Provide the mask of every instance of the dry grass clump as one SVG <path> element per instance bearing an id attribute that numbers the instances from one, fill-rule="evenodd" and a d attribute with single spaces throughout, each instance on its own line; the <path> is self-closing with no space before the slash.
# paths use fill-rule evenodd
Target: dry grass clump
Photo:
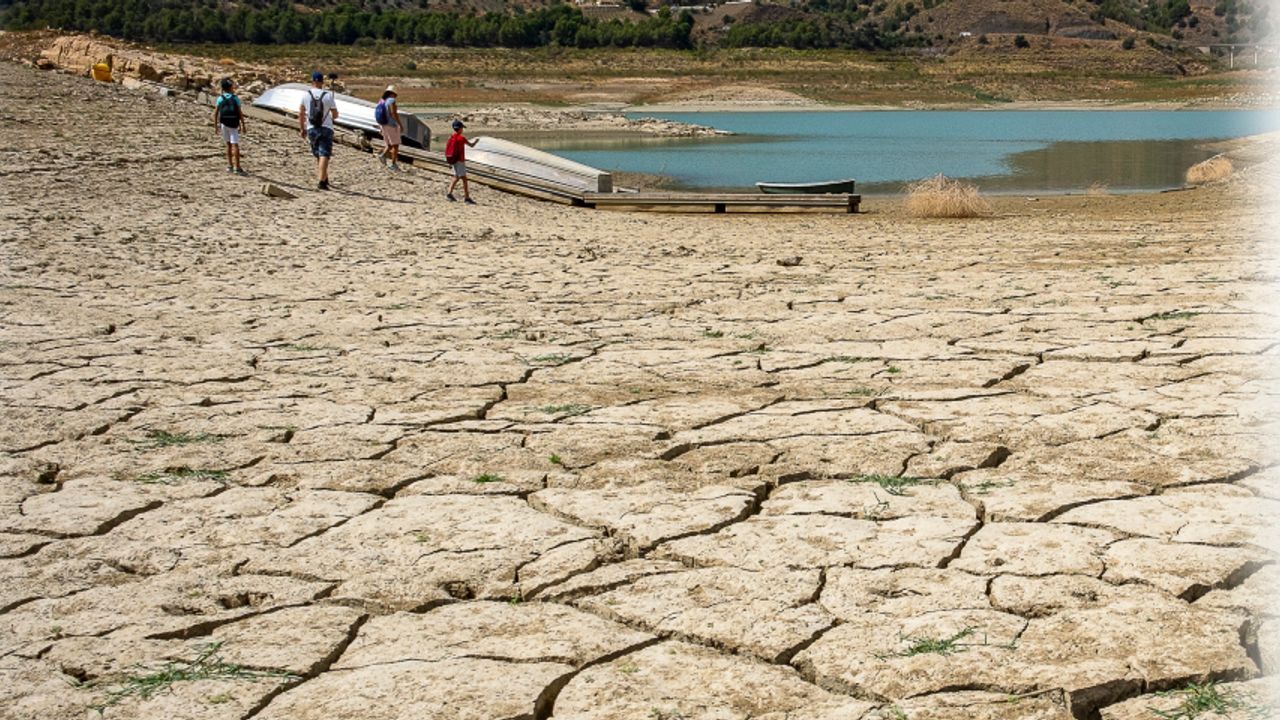
<path id="1" fill-rule="evenodd" d="M 1109 184 L 1102 181 L 1095 181 L 1086 189 L 1085 194 L 1088 196 L 1105 196 L 1109 195 Z"/>
<path id="2" fill-rule="evenodd" d="M 1233 173 L 1234 167 L 1231 161 L 1223 155 L 1217 155 L 1193 166 L 1186 171 L 1186 183 L 1193 185 L 1201 185 L 1220 181 L 1225 179 Z"/>
<path id="3" fill-rule="evenodd" d="M 933 177 L 919 181 L 908 186 L 905 210 L 909 216 L 924 218 L 962 218 L 988 216 L 992 213 L 991 205 L 978 193 L 978 187 L 946 178 L 942 173 Z"/>

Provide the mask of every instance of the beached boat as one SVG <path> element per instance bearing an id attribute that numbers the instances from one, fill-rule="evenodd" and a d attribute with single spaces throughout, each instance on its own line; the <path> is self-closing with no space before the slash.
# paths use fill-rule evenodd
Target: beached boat
<path id="1" fill-rule="evenodd" d="M 380 137 L 380 130 L 374 115 L 376 103 L 338 93 L 333 93 L 339 116 L 335 122 L 337 126 L 362 132 L 371 137 Z M 305 96 L 312 86 L 299 83 L 289 83 L 270 88 L 253 101 L 253 106 L 279 112 L 296 117 L 299 107 L 306 102 Z M 427 149 L 430 141 L 430 128 L 415 116 L 401 112 L 400 116 L 402 123 L 402 141 L 405 145 Z"/>
<path id="2" fill-rule="evenodd" d="M 543 151 L 501 138 L 477 137 L 475 146 L 466 150 L 467 166 L 486 166 L 546 183 L 552 183 L 581 192 L 606 193 L 612 192 L 612 177 L 610 173 Z"/>
<path id="3" fill-rule="evenodd" d="M 854 192 L 855 181 L 851 179 L 804 183 L 789 183 L 757 182 L 756 186 L 764 193 L 769 194 L 850 194 Z"/>

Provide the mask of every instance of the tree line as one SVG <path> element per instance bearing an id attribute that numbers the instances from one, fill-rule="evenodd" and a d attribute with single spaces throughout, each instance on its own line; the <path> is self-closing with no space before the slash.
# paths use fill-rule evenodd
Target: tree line
<path id="1" fill-rule="evenodd" d="M 281 1 L 265 7 L 238 6 L 234 11 L 222 11 L 217 0 L 0 0 L 0 27 L 13 30 L 52 28 L 80 31 L 93 31 L 134 41 L 179 43 L 194 42 L 274 44 L 305 43 L 355 44 L 359 42 L 384 40 L 398 43 L 460 47 L 528 48 L 555 45 L 566 47 L 652 47 L 690 49 L 693 20 L 689 13 L 672 13 L 668 8 L 633 22 L 587 19 L 577 7 L 561 4 L 527 12 L 493 13 L 478 15 L 418 10 L 366 10 L 347 5 L 312 12 L 300 11 L 295 5 Z"/>

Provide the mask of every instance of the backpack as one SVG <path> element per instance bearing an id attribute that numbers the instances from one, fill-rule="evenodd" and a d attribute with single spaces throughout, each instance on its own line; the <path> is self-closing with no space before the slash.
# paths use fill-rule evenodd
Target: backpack
<path id="1" fill-rule="evenodd" d="M 308 121 L 311 127 L 319 128 L 323 126 L 326 114 L 325 107 L 323 100 L 327 91 L 322 91 L 318 97 L 313 92 L 309 92 L 310 99 L 310 103 L 308 111 Z"/>
<path id="2" fill-rule="evenodd" d="M 446 144 L 445 155 L 446 162 L 449 164 L 454 164 L 460 161 L 462 154 L 460 144 L 461 142 L 455 134 L 448 139 Z"/>
<path id="3" fill-rule="evenodd" d="M 218 106 L 218 115 L 220 124 L 227 127 L 236 128 L 241 124 L 239 100 L 234 94 L 224 92 Z"/>
<path id="4" fill-rule="evenodd" d="M 389 114 L 385 99 L 382 100 L 376 105 L 374 113 L 377 124 L 382 125 L 389 125 L 390 121 Z"/>

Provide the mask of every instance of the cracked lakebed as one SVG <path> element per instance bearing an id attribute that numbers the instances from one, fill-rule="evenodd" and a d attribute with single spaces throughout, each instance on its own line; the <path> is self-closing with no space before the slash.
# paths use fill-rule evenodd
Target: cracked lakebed
<path id="1" fill-rule="evenodd" d="M 1206 682 L 1235 719 L 1269 713 L 1280 654 L 1276 520 L 1280 482 L 1273 446 L 1276 338 L 1262 188 L 1275 177 L 1274 162 L 1257 165 L 1223 187 L 1152 197 L 998 198 L 996 217 L 961 222 L 906 219 L 892 203 L 863 216 L 679 216 L 585 212 L 477 189 L 478 208 L 447 203 L 438 175 L 385 173 L 369 155 L 338 148 L 331 194 L 306 189 L 311 158 L 287 130 L 251 125 L 244 144 L 250 181 L 220 172 L 206 107 L 0 64 L 0 404 L 0 718 L 102 718 L 547 720 L 1132 719 L 1176 712 Z M 259 194 L 263 179 L 299 192 L 292 202 Z M 80 117 L 95 133 L 62 131 Z"/>

